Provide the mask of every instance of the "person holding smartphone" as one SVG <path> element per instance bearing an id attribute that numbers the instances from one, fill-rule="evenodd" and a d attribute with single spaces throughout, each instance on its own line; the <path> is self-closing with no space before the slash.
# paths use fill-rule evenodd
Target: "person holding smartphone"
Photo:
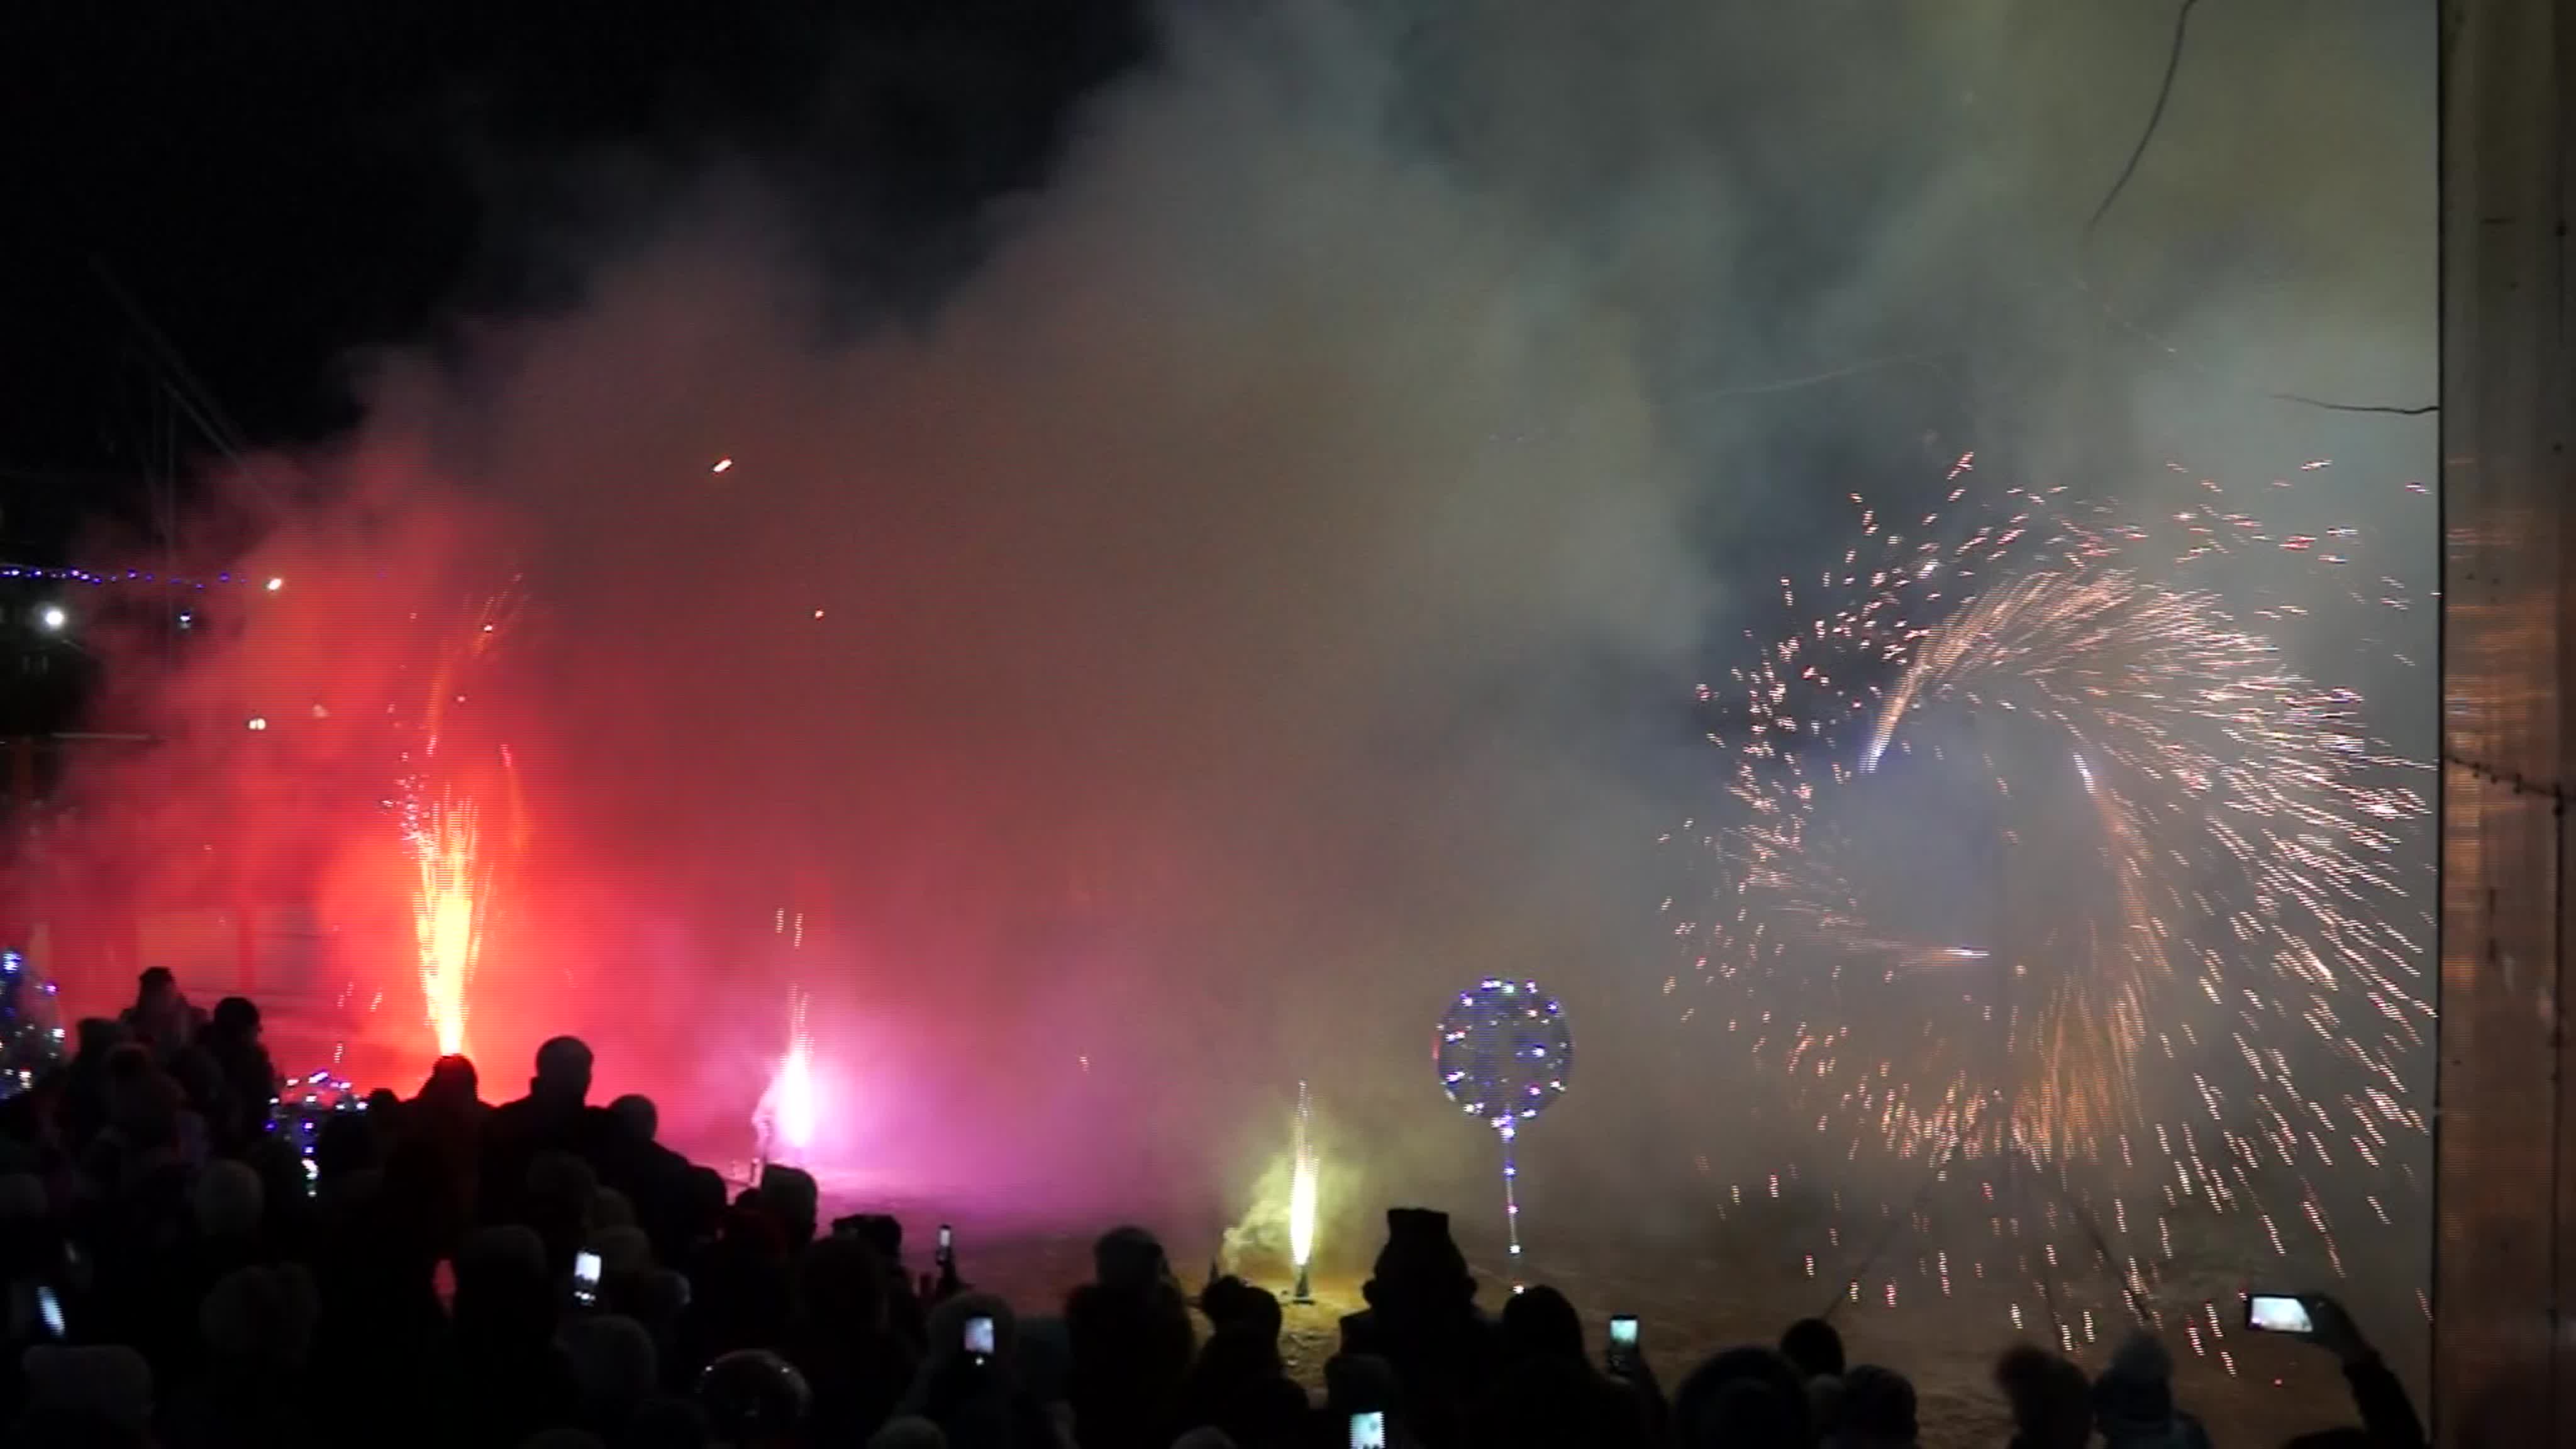
<path id="1" fill-rule="evenodd" d="M 1500 1449 L 1536 1449 L 1539 1445 L 1576 1443 L 1637 1447 L 1648 1443 L 1652 1420 L 1642 1348 L 1643 1327 L 1636 1315 L 1618 1314 L 1598 1362 L 1586 1348 L 1584 1325 L 1571 1303 L 1557 1290 L 1541 1284 L 1509 1299 L 1500 1322 L 1501 1371 L 1473 1405 L 1470 1441 Z"/>
<path id="2" fill-rule="evenodd" d="M 2340 1301 L 2320 1293 L 2298 1294 L 2248 1294 L 2246 1316 L 2250 1331 L 2283 1333 L 2326 1349 L 2338 1357 L 2364 1428 L 2376 1447 L 2412 1449 L 2427 1442 L 2424 1428 L 2401 1381 L 2389 1370 Z"/>

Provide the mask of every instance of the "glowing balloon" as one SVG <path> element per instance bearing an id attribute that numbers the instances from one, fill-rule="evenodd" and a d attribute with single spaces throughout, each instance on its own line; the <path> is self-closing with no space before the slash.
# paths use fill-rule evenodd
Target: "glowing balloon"
<path id="1" fill-rule="evenodd" d="M 1494 1128 L 1502 1146 L 1502 1173 L 1514 1293 L 1521 1291 L 1515 1140 L 1519 1123 L 1535 1119 L 1564 1092 L 1572 1061 L 1571 1032 L 1560 1004 L 1532 982 L 1488 978 L 1461 994 L 1441 1023 L 1435 1045 L 1435 1061 L 1444 1091 L 1468 1114 Z"/>
<path id="2" fill-rule="evenodd" d="M 1441 1023 L 1434 1053 L 1444 1091 L 1468 1114 L 1500 1129 L 1512 1122 L 1534 1119 L 1563 1094 L 1572 1063 L 1571 1033 L 1560 1004 L 1533 983 L 1489 978 L 1461 995 Z"/>

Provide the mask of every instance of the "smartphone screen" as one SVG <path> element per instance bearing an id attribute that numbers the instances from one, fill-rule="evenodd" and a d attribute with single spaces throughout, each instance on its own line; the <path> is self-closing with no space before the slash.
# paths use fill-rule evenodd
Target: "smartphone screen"
<path id="1" fill-rule="evenodd" d="M 954 1235 L 953 1227 L 948 1224 L 941 1224 L 938 1229 L 937 1240 L 937 1247 L 940 1254 L 947 1255 L 953 1251 Z"/>
<path id="2" fill-rule="evenodd" d="M 2250 1330 L 2287 1333 L 2307 1333 L 2313 1331 L 2313 1324 L 2304 1302 L 2295 1295 L 2253 1294 L 2248 1296 L 2246 1323 Z"/>
<path id="3" fill-rule="evenodd" d="M 1353 1413 L 1350 1418 L 1349 1449 L 1387 1449 L 1385 1414 L 1379 1411 Z"/>
<path id="4" fill-rule="evenodd" d="M 65 1324 L 60 1302 L 55 1290 L 48 1286 L 40 1286 L 37 1291 L 37 1301 L 40 1317 L 49 1335 L 57 1340 L 65 1336 Z"/>
<path id="5" fill-rule="evenodd" d="M 993 1318 L 982 1316 L 968 1318 L 964 1326 L 963 1347 L 968 1354 L 981 1358 L 991 1358 L 995 1351 L 995 1327 Z"/>
<path id="6" fill-rule="evenodd" d="M 601 1274 L 602 1264 L 599 1253 L 585 1251 L 576 1254 L 573 1272 L 573 1289 L 575 1301 L 585 1305 L 595 1303 Z"/>
<path id="7" fill-rule="evenodd" d="M 1614 1353 L 1633 1353 L 1638 1343 L 1638 1318 L 1633 1315 L 1618 1315 L 1611 1318 L 1609 1325 L 1609 1344 Z"/>

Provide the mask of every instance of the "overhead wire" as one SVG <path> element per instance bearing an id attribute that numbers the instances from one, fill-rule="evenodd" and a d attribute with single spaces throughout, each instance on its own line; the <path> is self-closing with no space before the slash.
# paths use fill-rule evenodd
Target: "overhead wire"
<path id="1" fill-rule="evenodd" d="M 2092 286 L 2085 265 L 2100 225 L 2133 179 L 2162 125 L 2178 77 L 2187 42 L 2190 18 L 2199 0 L 2179 0 L 2165 64 L 2148 117 L 2123 166 L 2086 222 L 2078 247 L 2077 285 L 2094 298 L 2105 316 L 2173 360 L 2214 379 L 2245 385 L 2189 358 L 2168 339 L 2119 312 L 2104 294 Z M 2413 405 L 2345 402 L 2291 391 L 2256 386 L 2249 389 L 2267 399 L 2323 411 L 2403 417 L 2427 416 L 2439 413 L 2439 402 Z"/>

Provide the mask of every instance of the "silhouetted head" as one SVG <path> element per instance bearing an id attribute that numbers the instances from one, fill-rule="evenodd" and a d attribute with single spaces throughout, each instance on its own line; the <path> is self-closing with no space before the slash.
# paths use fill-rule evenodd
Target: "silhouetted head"
<path id="1" fill-rule="evenodd" d="M 1917 1395 L 1910 1381 L 1895 1371 L 1874 1365 L 1865 1364 L 1852 1367 L 1843 1375 L 1838 1410 L 1838 1437 L 1846 1442 L 1862 1445 L 1912 1445 L 1917 1435 Z"/>
<path id="2" fill-rule="evenodd" d="M 531 1083 L 531 1096 L 576 1105 L 585 1102 L 591 1085 L 594 1059 L 590 1048 L 577 1037 L 559 1036 L 545 1041 L 536 1054 L 536 1073 Z"/>
<path id="3" fill-rule="evenodd" d="M 1163 1247 L 1154 1235 L 1141 1227 L 1125 1224 L 1096 1239 L 1093 1252 L 1096 1282 L 1107 1289 L 1140 1294 L 1168 1281 L 1168 1265 Z"/>
<path id="4" fill-rule="evenodd" d="M 557 1342 L 568 1360 L 586 1421 L 600 1427 L 625 1425 L 658 1381 L 657 1350 L 646 1328 L 631 1318 L 610 1314 L 570 1316 L 557 1331 Z"/>
<path id="5" fill-rule="evenodd" d="M 470 1059 L 460 1054 L 451 1054 L 437 1058 L 421 1094 L 442 1100 L 473 1101 L 479 1097 L 479 1074 Z"/>
<path id="6" fill-rule="evenodd" d="M 1337 1416 L 1370 1412 L 1394 1413 L 1399 1409 L 1399 1380 L 1391 1364 L 1381 1356 L 1360 1354 L 1340 1354 L 1328 1360 L 1324 1368 L 1328 1411 Z"/>
<path id="7" fill-rule="evenodd" d="M 2096 1422 L 2107 1437 L 2119 1429 L 2160 1427 L 2172 1422 L 2172 1359 L 2162 1342 L 2142 1332 L 2130 1336 L 2093 1384 L 2092 1399 Z"/>
<path id="8" fill-rule="evenodd" d="M 800 1168 L 777 1164 L 764 1165 L 759 1185 L 761 1205 L 772 1216 L 791 1247 L 800 1247 L 814 1240 L 819 1220 L 819 1187 L 812 1175 Z"/>
<path id="9" fill-rule="evenodd" d="M 1705 1361 L 1684 1379 L 1674 1397 L 1674 1422 L 1678 1441 L 1687 1446 L 1784 1443 L 1804 1445 L 1813 1439 L 1811 1412 L 1803 1375 L 1787 1358 L 1768 1348 L 1748 1346 L 1723 1351 Z"/>
<path id="10" fill-rule="evenodd" d="M 902 1416 L 887 1421 L 867 1442 L 867 1449 L 947 1449 L 948 1440 L 937 1424 L 927 1419 L 915 1416 Z"/>
<path id="11" fill-rule="evenodd" d="M 742 1349 L 724 1355 L 710 1364 L 699 1379 L 697 1398 L 713 1439 L 736 1447 L 794 1443 L 811 1404 L 811 1391 L 801 1374 L 776 1353 L 763 1349 Z"/>
<path id="12" fill-rule="evenodd" d="M 201 1238 L 213 1243 L 245 1243 L 257 1233 L 264 1216 L 264 1188 L 256 1172 L 244 1163 L 228 1159 L 218 1159 L 205 1164 L 191 1191 L 192 1212 Z"/>
<path id="13" fill-rule="evenodd" d="M 1793 1322 L 1780 1339 L 1779 1351 L 1808 1378 L 1842 1375 L 1846 1366 L 1845 1348 L 1838 1332 L 1829 1322 L 1814 1317 Z"/>
<path id="14" fill-rule="evenodd" d="M 856 1235 L 837 1234 L 815 1241 L 796 1265 L 795 1312 L 809 1326 L 842 1334 L 875 1332 L 884 1325 L 887 1285 L 886 1264 L 866 1241 Z"/>
<path id="15" fill-rule="evenodd" d="M 2035 1449 L 2081 1449 L 2092 1437 L 2090 1387 L 2081 1368 L 2064 1357 L 2025 1343 L 2008 1350 L 1997 1360 L 1993 1380 L 2010 1407 L 2017 1434 Z"/>
<path id="16" fill-rule="evenodd" d="M 198 1318 L 204 1344 L 218 1363 L 232 1369 L 256 1369 L 289 1376 L 302 1372 L 309 1361 L 319 1320 L 319 1300 L 307 1270 L 299 1264 L 243 1268 L 221 1279 L 200 1303 Z"/>
<path id="17" fill-rule="evenodd" d="M 1559 1290 L 1540 1284 L 1510 1298 L 1501 1317 L 1502 1340 L 1514 1358 L 1582 1361 L 1584 1354 L 1583 1333 L 1579 1314 Z"/>
<path id="18" fill-rule="evenodd" d="M 455 1258 L 454 1320 L 461 1337 L 495 1348 L 522 1351 L 546 1341 L 556 1312 L 543 1241 L 532 1228 L 512 1224 L 481 1229 L 469 1237 Z"/>
<path id="19" fill-rule="evenodd" d="M 1263 1338 L 1275 1345 L 1283 1327 L 1283 1312 L 1278 1296 L 1230 1274 L 1211 1280 L 1201 1292 L 1199 1308 L 1217 1330 L 1237 1330 Z"/>
<path id="20" fill-rule="evenodd" d="M 164 1004 L 177 996 L 177 989 L 174 975 L 167 967 L 155 967 L 144 970 L 138 977 L 137 1004 L 148 1007 Z"/>
<path id="21" fill-rule="evenodd" d="M 227 996 L 218 1001 L 210 1022 L 218 1033 L 228 1038 L 245 1040 L 258 1038 L 261 1031 L 261 1015 L 255 1003 L 242 996 Z"/>
<path id="22" fill-rule="evenodd" d="M 640 1094 L 627 1094 L 612 1100 L 608 1110 L 619 1127 L 630 1140 L 646 1143 L 655 1142 L 658 1132 L 658 1109 L 651 1099 Z"/>
<path id="23" fill-rule="evenodd" d="M 1805 1449 L 1814 1442 L 1804 1399 L 1764 1380 L 1746 1378 L 1726 1382 L 1681 1423 L 1677 1441 L 1687 1449 Z"/>
<path id="24" fill-rule="evenodd" d="M 1423 1208 L 1390 1208 L 1387 1212 L 1388 1238 L 1377 1258 L 1371 1278 L 1362 1291 L 1371 1306 L 1379 1309 L 1457 1306 L 1472 1303 L 1475 1289 L 1463 1253 L 1452 1239 L 1448 1214 Z"/>
<path id="25" fill-rule="evenodd" d="M 111 1018 L 82 1018 L 76 1026 L 77 1056 L 102 1062 L 117 1047 L 126 1043 L 128 1034 L 122 1022 Z"/>

